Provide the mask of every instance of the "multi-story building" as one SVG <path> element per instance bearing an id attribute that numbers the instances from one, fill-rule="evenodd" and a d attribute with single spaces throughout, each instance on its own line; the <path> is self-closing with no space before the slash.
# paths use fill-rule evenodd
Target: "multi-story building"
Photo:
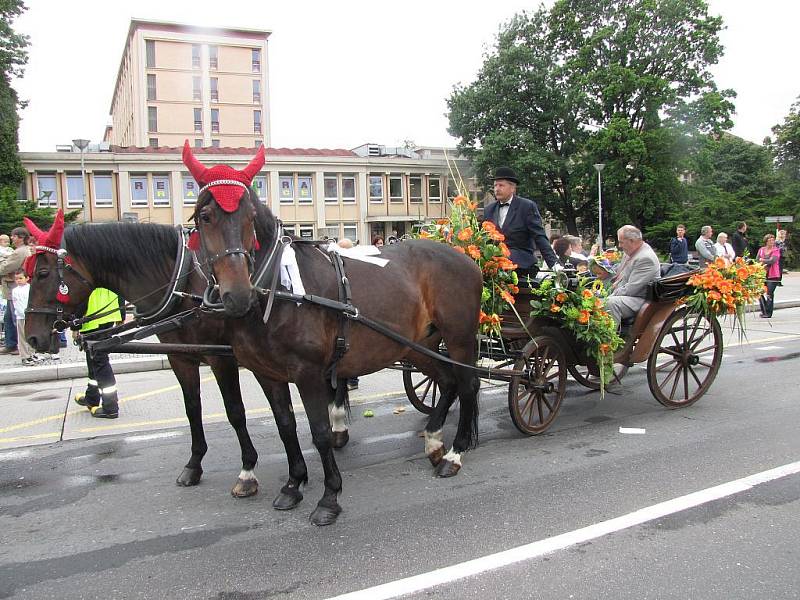
<path id="1" fill-rule="evenodd" d="M 270 121 L 267 41 L 271 32 L 265 30 L 198 27 L 182 24 L 132 19 L 118 72 L 110 109 L 111 123 L 105 134 L 105 141 L 113 145 L 132 147 L 180 146 L 186 138 L 196 147 L 255 147 L 270 144 Z"/>
<path id="2" fill-rule="evenodd" d="M 348 237 L 366 242 L 377 236 L 402 235 L 410 232 L 414 223 L 445 217 L 448 210 L 447 198 L 453 194 L 447 162 L 442 152 L 431 149 L 408 150 L 368 144 L 352 150 L 334 150 L 267 148 L 265 168 L 253 179 L 261 200 L 297 235 L 304 237 Z M 82 155 L 74 146 L 64 146 L 55 152 L 24 152 L 21 156 L 27 175 L 20 197 L 37 199 L 40 205 L 80 211 L 78 220 L 97 222 L 120 220 L 145 221 L 172 224 L 188 223 L 197 198 L 198 186 L 182 163 L 181 148 L 124 147 L 94 144 Z M 194 153 L 205 165 L 223 164 L 243 168 L 256 152 L 253 148 L 197 148 Z M 466 177 L 467 163 L 459 160 L 459 168 Z"/>

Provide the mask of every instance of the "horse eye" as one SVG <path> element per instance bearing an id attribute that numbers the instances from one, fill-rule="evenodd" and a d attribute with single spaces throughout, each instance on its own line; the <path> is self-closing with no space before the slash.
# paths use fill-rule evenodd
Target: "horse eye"
<path id="1" fill-rule="evenodd" d="M 201 211 L 200 215 L 200 219 L 205 223 L 210 223 L 211 219 L 209 214 Z"/>

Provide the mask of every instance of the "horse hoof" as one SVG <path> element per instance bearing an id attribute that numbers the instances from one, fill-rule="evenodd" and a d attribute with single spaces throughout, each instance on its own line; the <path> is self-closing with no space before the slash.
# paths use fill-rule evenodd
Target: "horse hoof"
<path id="1" fill-rule="evenodd" d="M 338 503 L 331 507 L 319 505 L 317 506 L 310 516 L 311 523 L 317 526 L 324 526 L 334 524 L 342 510 Z"/>
<path id="2" fill-rule="evenodd" d="M 274 509 L 283 511 L 293 509 L 298 506 L 303 499 L 303 494 L 296 488 L 289 488 L 285 486 L 276 497 L 273 501 L 272 505 Z"/>
<path id="3" fill-rule="evenodd" d="M 232 496 L 239 498 L 249 497 L 255 495 L 258 491 L 258 481 L 255 479 L 250 479 L 244 480 L 238 477 L 236 482 L 231 491 Z"/>
<path id="4" fill-rule="evenodd" d="M 335 449 L 339 449 L 344 448 L 347 444 L 349 440 L 349 433 L 347 429 L 343 431 L 336 431 L 332 432 L 332 447 Z"/>
<path id="5" fill-rule="evenodd" d="M 439 463 L 439 465 L 435 468 L 434 472 L 437 477 L 443 478 L 455 476 L 459 471 L 461 467 L 459 464 L 452 462 L 448 460 L 444 460 Z"/>
<path id="6" fill-rule="evenodd" d="M 441 462 L 444 456 L 444 447 L 439 447 L 430 454 L 428 456 L 430 462 L 431 462 L 432 466 L 437 467 Z"/>
<path id="7" fill-rule="evenodd" d="M 202 468 L 194 468 L 184 467 L 183 471 L 176 480 L 177 486 L 188 487 L 195 486 L 199 484 L 203 472 Z"/>

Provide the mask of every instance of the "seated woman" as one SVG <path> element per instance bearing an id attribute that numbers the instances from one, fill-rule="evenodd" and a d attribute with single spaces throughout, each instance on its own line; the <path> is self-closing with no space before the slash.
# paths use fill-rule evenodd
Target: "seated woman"
<path id="1" fill-rule="evenodd" d="M 591 273 L 595 276 L 597 280 L 601 281 L 606 292 L 610 291 L 613 278 L 617 273 L 607 258 L 600 256 L 592 256 L 589 262 Z"/>

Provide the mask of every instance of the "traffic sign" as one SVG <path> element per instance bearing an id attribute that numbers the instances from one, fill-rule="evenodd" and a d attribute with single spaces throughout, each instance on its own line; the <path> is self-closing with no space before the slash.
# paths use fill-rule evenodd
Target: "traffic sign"
<path id="1" fill-rule="evenodd" d="M 786 216 L 773 216 L 765 217 L 765 222 L 770 223 L 790 223 L 794 221 L 793 216 L 790 215 Z"/>

